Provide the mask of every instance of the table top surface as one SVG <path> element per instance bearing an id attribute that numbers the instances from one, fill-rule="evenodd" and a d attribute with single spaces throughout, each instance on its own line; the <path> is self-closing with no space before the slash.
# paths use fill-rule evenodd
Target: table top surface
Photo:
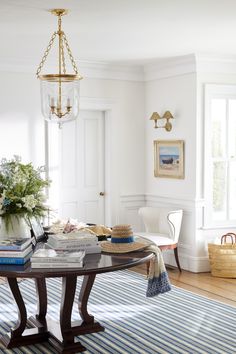
<path id="1" fill-rule="evenodd" d="M 31 268 L 31 263 L 30 261 L 23 265 L 0 265 L 0 276 L 11 278 L 19 277 L 20 278 L 42 278 L 61 277 L 69 275 L 83 275 L 96 274 L 108 272 L 130 268 L 147 262 L 155 255 L 151 252 L 137 251 L 123 254 L 114 254 L 108 253 L 88 254 L 84 256 L 83 262 L 83 266 L 76 268 L 62 268 L 52 268 Z"/>

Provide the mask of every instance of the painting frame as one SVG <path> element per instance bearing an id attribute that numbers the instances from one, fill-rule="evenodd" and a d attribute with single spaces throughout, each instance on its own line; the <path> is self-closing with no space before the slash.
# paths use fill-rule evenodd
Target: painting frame
<path id="1" fill-rule="evenodd" d="M 40 221 L 37 217 L 30 217 L 29 219 L 31 230 L 32 243 L 35 245 L 37 243 L 45 240 L 45 236 L 46 236 L 42 225 Z"/>
<path id="2" fill-rule="evenodd" d="M 180 179 L 184 179 L 184 140 L 154 140 L 154 176 L 157 177 L 169 178 Z"/>

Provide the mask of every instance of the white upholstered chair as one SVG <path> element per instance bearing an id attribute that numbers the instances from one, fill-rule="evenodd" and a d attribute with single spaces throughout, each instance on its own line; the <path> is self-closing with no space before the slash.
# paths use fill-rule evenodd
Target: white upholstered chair
<path id="1" fill-rule="evenodd" d="M 165 208 L 159 207 L 143 207 L 139 209 L 139 214 L 142 218 L 145 228 L 145 232 L 137 232 L 137 234 L 151 241 L 157 245 L 161 250 L 173 249 L 175 257 L 176 263 L 180 272 L 181 272 L 181 269 L 178 257 L 178 243 L 182 220 L 183 210 L 173 210 Z"/>

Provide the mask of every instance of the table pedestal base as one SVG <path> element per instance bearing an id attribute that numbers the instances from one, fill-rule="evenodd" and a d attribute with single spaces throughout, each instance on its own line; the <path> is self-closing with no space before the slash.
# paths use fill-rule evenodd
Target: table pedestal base
<path id="1" fill-rule="evenodd" d="M 78 308 L 81 319 L 80 321 L 71 322 L 71 317 L 76 285 L 76 275 L 69 275 L 62 278 L 62 292 L 59 324 L 46 316 L 47 310 L 47 295 L 45 278 L 35 279 L 38 302 L 37 301 L 38 308 L 36 316 L 32 316 L 27 320 L 26 308 L 16 278 L 9 278 L 8 281 L 12 294 L 18 307 L 18 321 L 16 325 L 9 334 L 2 336 L 0 340 L 7 348 L 11 348 L 43 342 L 47 341 L 60 353 L 66 354 L 82 352 L 87 349 L 78 341 L 75 341 L 75 336 L 104 331 L 104 327 L 94 320 L 94 317 L 87 312 L 87 303 L 95 279 L 95 275 L 84 276 L 82 285 L 79 296 Z M 26 324 L 34 328 L 26 329 Z"/>
<path id="2" fill-rule="evenodd" d="M 6 348 L 10 349 L 16 347 L 33 344 L 36 344 L 42 342 L 47 341 L 50 334 L 46 331 L 41 332 L 41 328 L 33 328 L 31 329 L 27 329 L 23 332 L 21 336 L 11 336 L 12 333 L 7 334 L 1 337 L 0 340 L 4 345 Z"/>

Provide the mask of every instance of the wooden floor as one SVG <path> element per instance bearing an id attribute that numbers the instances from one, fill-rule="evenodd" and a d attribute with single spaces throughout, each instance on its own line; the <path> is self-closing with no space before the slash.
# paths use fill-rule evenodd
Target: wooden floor
<path id="1" fill-rule="evenodd" d="M 187 290 L 204 296 L 230 305 L 236 307 L 236 279 L 231 279 L 212 277 L 210 273 L 194 273 L 186 271 L 179 272 L 176 268 L 169 268 L 167 265 L 167 269 L 171 283 L 176 286 Z M 131 269 L 140 273 L 145 274 L 146 272 L 145 267 L 144 266 Z"/>

